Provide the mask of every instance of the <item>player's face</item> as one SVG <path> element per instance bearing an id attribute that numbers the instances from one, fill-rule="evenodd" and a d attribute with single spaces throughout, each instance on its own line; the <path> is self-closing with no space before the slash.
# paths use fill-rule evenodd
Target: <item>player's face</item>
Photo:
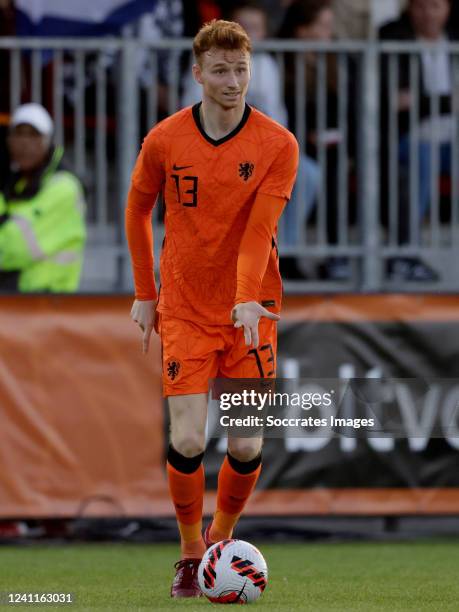
<path id="1" fill-rule="evenodd" d="M 203 99 L 207 98 L 225 109 L 235 108 L 244 104 L 250 78 L 250 53 L 238 50 L 211 49 L 201 57 L 201 65 L 197 64 L 193 65 L 193 72 L 196 79 L 203 87 Z"/>

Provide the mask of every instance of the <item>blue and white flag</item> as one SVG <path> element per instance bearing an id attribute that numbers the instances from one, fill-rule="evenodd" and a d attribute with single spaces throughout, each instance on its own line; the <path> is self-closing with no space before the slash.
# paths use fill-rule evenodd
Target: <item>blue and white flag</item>
<path id="1" fill-rule="evenodd" d="M 109 34 L 118 34 L 122 27 L 136 20 L 142 15 L 153 10 L 158 0 L 16 0 L 15 4 L 17 16 L 16 22 L 17 36 L 97 36 Z"/>

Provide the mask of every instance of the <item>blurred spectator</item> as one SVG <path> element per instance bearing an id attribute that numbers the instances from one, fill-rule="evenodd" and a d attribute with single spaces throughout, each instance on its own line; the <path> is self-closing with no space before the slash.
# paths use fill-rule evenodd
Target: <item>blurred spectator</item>
<path id="1" fill-rule="evenodd" d="M 0 290 L 11 292 L 73 292 L 77 290 L 81 271 L 85 239 L 84 206 L 82 187 L 76 177 L 62 167 L 63 150 L 52 145 L 53 122 L 47 111 L 40 105 L 32 103 L 20 106 L 12 115 L 8 139 L 10 165 L 1 173 L 0 198 Z"/>
<path id="2" fill-rule="evenodd" d="M 320 147 L 324 150 L 326 165 L 322 168 L 327 185 L 327 227 L 328 241 L 332 244 L 337 242 L 337 191 L 338 145 L 342 138 L 338 123 L 338 101 L 336 57 L 328 53 L 323 56 L 326 68 L 326 83 L 320 83 L 318 69 L 319 54 L 307 51 L 304 55 L 305 65 L 305 78 L 307 97 L 304 110 L 307 129 L 305 151 L 310 158 L 317 159 Z M 333 36 L 334 18 L 331 0 L 295 0 L 288 9 L 280 33 L 280 37 L 308 41 L 331 41 Z M 286 54 L 286 68 L 285 72 L 286 98 L 290 129 L 295 132 L 296 124 L 296 89 L 298 85 L 296 79 L 294 54 Z M 345 280 L 350 274 L 349 262 L 342 258 L 330 258 L 324 266 L 323 275 L 334 280 Z M 317 106 L 317 89 L 325 84 L 327 102 L 323 120 L 324 126 L 321 130 L 318 125 L 319 115 L 323 110 Z M 346 95 L 345 91 L 340 95 Z"/>
<path id="3" fill-rule="evenodd" d="M 442 43 L 456 38 L 448 23 L 450 8 L 450 0 L 409 0 L 407 9 L 398 20 L 391 22 L 380 29 L 381 40 L 418 41 L 428 43 L 441 43 L 434 49 L 427 48 L 421 53 L 420 80 L 416 83 L 410 83 L 410 54 L 398 54 L 399 70 L 398 107 L 399 143 L 399 159 L 401 179 L 401 192 L 405 196 L 400 203 L 400 242 L 407 242 L 409 238 L 409 206 L 406 195 L 410 165 L 410 149 L 411 137 L 416 136 L 419 141 L 419 221 L 423 219 L 429 209 L 432 182 L 439 179 L 432 174 L 432 147 L 439 147 L 440 172 L 445 175 L 451 175 L 451 139 L 457 137 L 456 121 L 452 114 L 453 76 L 451 58 Z M 435 280 L 436 274 L 429 268 L 416 259 L 402 259 L 391 262 L 390 271 L 392 276 L 410 280 L 419 280 L 424 281 Z M 420 122 L 418 134 L 414 135 L 409 133 L 410 121 L 410 110 L 412 106 L 412 87 L 419 88 L 419 110 Z M 383 121 L 387 122 L 388 78 L 388 67 L 386 61 L 383 68 Z M 439 98 L 439 117 L 433 118 L 431 112 L 431 102 L 433 97 Z M 383 124 L 383 157 L 388 158 L 387 125 Z"/>

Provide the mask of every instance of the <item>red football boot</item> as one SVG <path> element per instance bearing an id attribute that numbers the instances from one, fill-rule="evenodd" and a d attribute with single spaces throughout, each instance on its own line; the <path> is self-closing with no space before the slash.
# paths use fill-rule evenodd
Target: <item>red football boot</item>
<path id="1" fill-rule="evenodd" d="M 171 597 L 176 598 L 185 598 L 200 597 L 202 593 L 198 583 L 198 568 L 200 563 L 200 559 L 192 558 L 182 559 L 175 564 L 176 574 L 173 581 L 171 589 Z"/>

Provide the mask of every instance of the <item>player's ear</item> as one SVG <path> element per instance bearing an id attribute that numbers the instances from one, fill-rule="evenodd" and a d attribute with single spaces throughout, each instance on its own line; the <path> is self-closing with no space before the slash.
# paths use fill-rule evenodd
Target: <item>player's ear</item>
<path id="1" fill-rule="evenodd" d="M 198 63 L 194 63 L 192 67 L 192 72 L 193 76 L 198 83 L 202 85 L 203 84 L 202 75 L 202 71 L 201 67 Z"/>

